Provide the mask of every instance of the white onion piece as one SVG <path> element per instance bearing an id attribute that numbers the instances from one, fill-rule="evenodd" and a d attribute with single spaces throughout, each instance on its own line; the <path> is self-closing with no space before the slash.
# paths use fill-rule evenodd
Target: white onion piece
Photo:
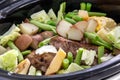
<path id="1" fill-rule="evenodd" d="M 57 50 L 54 46 L 50 45 L 45 45 L 47 46 L 43 46 L 39 48 L 34 52 L 37 54 L 42 54 L 46 52 L 57 53 Z"/>

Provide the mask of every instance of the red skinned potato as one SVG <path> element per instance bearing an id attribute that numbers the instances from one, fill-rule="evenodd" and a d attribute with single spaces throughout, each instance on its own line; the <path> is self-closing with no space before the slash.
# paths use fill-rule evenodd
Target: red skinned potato
<path id="1" fill-rule="evenodd" d="M 32 42 L 30 46 L 35 49 L 39 48 L 38 47 L 39 41 L 40 43 L 43 39 L 44 38 L 40 35 L 42 34 L 38 34 L 31 36 L 32 38 Z"/>
<path id="2" fill-rule="evenodd" d="M 75 25 L 77 28 L 83 32 L 84 32 L 88 25 L 88 22 L 86 21 L 79 21 L 81 22 L 77 22 Z"/>
<path id="3" fill-rule="evenodd" d="M 83 32 L 77 28 L 77 27 L 73 25 L 69 30 L 67 33 L 67 35 L 68 39 L 80 41 L 83 37 Z"/>
<path id="4" fill-rule="evenodd" d="M 56 28 L 58 34 L 63 37 L 67 37 L 67 33 L 70 28 L 72 25 L 72 24 L 64 20 L 63 20 L 59 22 L 57 26 L 57 30 Z"/>
<path id="5" fill-rule="evenodd" d="M 15 44 L 18 48 L 22 51 L 26 50 L 30 45 L 32 43 L 32 39 L 31 36 L 27 35 L 28 34 L 24 34 L 22 35 L 16 39 Z"/>
<path id="6" fill-rule="evenodd" d="M 96 28 L 98 25 L 97 21 L 94 19 L 89 19 L 88 22 L 88 27 L 86 29 L 87 32 L 95 32 Z"/>
<path id="7" fill-rule="evenodd" d="M 28 23 L 22 23 L 21 25 L 20 23 L 20 28 L 22 33 L 25 34 L 32 35 L 37 33 L 38 31 L 38 27 L 32 24 Z"/>
<path id="8" fill-rule="evenodd" d="M 78 15 L 79 16 L 83 18 L 85 20 L 87 20 L 89 17 L 88 12 L 84 10 L 79 10 Z"/>

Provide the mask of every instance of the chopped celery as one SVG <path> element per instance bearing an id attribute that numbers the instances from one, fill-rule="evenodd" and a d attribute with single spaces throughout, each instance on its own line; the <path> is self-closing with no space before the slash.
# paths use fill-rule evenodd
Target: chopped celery
<path id="1" fill-rule="evenodd" d="M 112 41 L 114 47 L 118 49 L 120 49 L 120 34 L 119 36 L 120 30 L 120 26 L 117 27 L 113 29 L 113 30 L 109 32 L 107 36 L 109 39 L 110 40 Z"/>
<path id="2" fill-rule="evenodd" d="M 84 68 L 84 69 L 91 68 L 91 66 L 88 66 L 82 65 L 80 66 Z"/>
<path id="3" fill-rule="evenodd" d="M 37 20 L 37 21 L 45 23 L 49 20 L 50 20 L 50 19 L 46 12 L 44 11 L 46 10 L 42 10 L 40 11 L 35 13 L 31 15 L 31 17 L 33 20 Z"/>
<path id="4" fill-rule="evenodd" d="M 36 75 L 36 68 L 34 66 L 30 66 L 29 70 L 28 75 Z"/>
<path id="5" fill-rule="evenodd" d="M 71 63 L 67 69 L 66 69 L 65 73 L 75 72 L 76 71 L 83 70 L 85 68 L 82 68 L 82 67 L 75 63 Z"/>
<path id="6" fill-rule="evenodd" d="M 1 37 L 0 44 L 3 46 L 5 46 L 9 40 L 14 41 L 17 37 L 21 35 L 19 32 L 20 32 L 20 29 L 17 27 L 15 27 L 15 28 L 11 30 L 12 31 L 8 33 L 10 34 L 6 33 L 7 35 Z"/>
<path id="7" fill-rule="evenodd" d="M 84 61 L 86 65 L 92 65 L 93 64 L 96 53 L 95 51 L 91 50 L 90 51 L 85 49 L 83 51 L 81 60 L 83 60 Z"/>
<path id="8" fill-rule="evenodd" d="M 1 55 L 0 56 L 0 68 L 1 68 L 8 71 L 14 71 L 14 70 L 17 66 L 18 62 L 17 58 L 18 54 L 18 51 L 13 49 L 14 50 L 10 50 Z"/>
<path id="9" fill-rule="evenodd" d="M 54 13 L 53 9 L 50 9 L 48 12 L 48 16 L 49 16 L 51 20 L 56 21 L 57 19 L 55 12 Z"/>
<path id="10" fill-rule="evenodd" d="M 39 70 L 36 71 L 36 76 L 41 76 L 42 74 L 43 73 Z"/>
<path id="11" fill-rule="evenodd" d="M 63 74 L 67 71 L 63 69 L 61 70 L 60 70 L 56 73 L 59 74 Z"/>

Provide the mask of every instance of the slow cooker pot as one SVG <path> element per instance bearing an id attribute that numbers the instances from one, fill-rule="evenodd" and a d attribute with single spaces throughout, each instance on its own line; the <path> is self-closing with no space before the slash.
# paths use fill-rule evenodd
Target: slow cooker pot
<path id="1" fill-rule="evenodd" d="M 93 4 L 92 11 L 97 11 L 106 12 L 109 17 L 113 18 L 116 22 L 120 22 L 120 1 L 118 0 L 113 1 L 113 0 L 78 0 L 9 0 L 9 5 L 8 2 L 5 2 L 5 0 L 2 0 L 0 4 L 0 24 L 0 35 L 1 35 L 9 29 L 13 22 L 14 23 L 22 23 L 20 22 L 26 18 L 26 17 L 29 18 L 29 16 L 33 13 L 38 11 L 44 9 L 47 11 L 51 8 L 57 13 L 57 12 L 59 8 L 60 3 L 64 1 L 67 2 L 67 12 L 75 9 L 79 9 L 79 3 L 82 2 L 90 2 Z M 110 76 L 119 72 L 120 70 L 120 63 L 119 65 L 120 59 L 120 54 L 110 60 L 98 65 L 94 66 L 91 68 L 80 71 L 73 72 L 71 73 L 58 75 L 44 76 L 35 76 L 21 75 L 2 70 L 1 68 L 0 70 L 0 76 L 6 78 L 13 80 L 48 80 L 97 80 L 104 79 Z M 6 4 L 3 4 L 1 3 L 5 3 Z"/>

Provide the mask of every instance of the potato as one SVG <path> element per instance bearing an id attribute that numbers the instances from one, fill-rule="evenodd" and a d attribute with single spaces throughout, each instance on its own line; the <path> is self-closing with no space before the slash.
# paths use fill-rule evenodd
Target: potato
<path id="1" fill-rule="evenodd" d="M 86 21 L 79 21 L 81 22 L 77 22 L 75 25 L 77 28 L 83 32 L 84 32 L 88 25 L 88 22 Z"/>
<path id="2" fill-rule="evenodd" d="M 32 40 L 31 36 L 27 35 L 28 34 L 24 34 L 22 35 L 16 39 L 15 44 L 21 51 L 23 51 L 29 47 L 32 42 Z"/>
<path id="3" fill-rule="evenodd" d="M 83 18 L 85 20 L 87 20 L 89 17 L 88 12 L 84 10 L 79 10 L 78 15 L 79 16 Z"/>
<path id="4" fill-rule="evenodd" d="M 64 20 L 63 20 L 59 22 L 57 26 L 57 32 L 60 36 L 65 37 L 67 37 L 67 33 L 70 28 L 72 25 L 72 24 Z"/>
<path id="5" fill-rule="evenodd" d="M 66 53 L 62 50 L 64 49 L 59 48 L 58 52 L 57 53 L 50 64 L 45 74 L 46 75 L 50 75 L 56 73 L 60 68 L 62 64 L 62 62 L 66 56 Z"/>
<path id="6" fill-rule="evenodd" d="M 30 66 L 30 61 L 27 59 L 24 60 L 18 64 L 18 65 L 14 72 L 20 74 L 27 74 L 28 70 Z"/>
<path id="7" fill-rule="evenodd" d="M 67 35 L 68 39 L 80 41 L 83 37 L 83 32 L 82 34 L 81 30 L 79 30 L 76 26 L 72 26 L 67 33 Z"/>
<path id="8" fill-rule="evenodd" d="M 32 24 L 28 23 L 22 23 L 21 25 L 20 23 L 20 28 L 22 33 L 25 34 L 32 35 L 37 33 L 39 28 L 36 26 Z"/>
<path id="9" fill-rule="evenodd" d="M 98 22 L 94 19 L 89 19 L 88 22 L 88 26 L 86 30 L 88 32 L 95 32 L 96 29 L 98 25 Z"/>

